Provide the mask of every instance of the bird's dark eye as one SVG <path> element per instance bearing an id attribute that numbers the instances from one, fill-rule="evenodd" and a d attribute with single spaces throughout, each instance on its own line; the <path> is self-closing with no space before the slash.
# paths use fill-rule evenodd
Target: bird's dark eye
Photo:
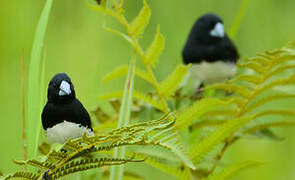
<path id="1" fill-rule="evenodd" d="M 209 23 L 209 28 L 212 29 L 215 27 L 216 23 L 212 21 Z"/>

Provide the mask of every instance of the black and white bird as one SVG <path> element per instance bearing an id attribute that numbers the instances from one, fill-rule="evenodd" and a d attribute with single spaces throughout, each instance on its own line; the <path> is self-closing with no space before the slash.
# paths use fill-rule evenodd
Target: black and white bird
<path id="1" fill-rule="evenodd" d="M 234 44 L 229 38 L 225 32 L 223 23 L 222 19 L 218 16 L 214 14 L 209 13 L 202 16 L 198 19 L 193 26 L 189 35 L 186 43 L 182 52 L 183 61 L 185 64 L 192 63 L 191 72 L 191 77 L 200 81 L 199 83 L 209 84 L 223 81 L 229 78 L 235 74 L 236 70 L 236 63 L 239 57 L 239 54 Z"/>
<path id="2" fill-rule="evenodd" d="M 85 132 L 89 137 L 94 135 L 91 125 L 90 117 L 87 111 L 81 103 L 76 97 L 74 87 L 68 75 L 64 73 L 57 73 L 51 80 L 48 87 L 48 92 L 47 96 L 48 100 L 43 110 L 42 115 L 42 124 L 47 136 L 48 141 L 52 144 L 57 143 L 63 144 L 66 140 L 81 137 Z"/>

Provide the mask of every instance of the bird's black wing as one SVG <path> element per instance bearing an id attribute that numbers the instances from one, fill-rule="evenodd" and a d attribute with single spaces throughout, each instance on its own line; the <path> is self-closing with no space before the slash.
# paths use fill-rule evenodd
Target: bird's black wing
<path id="1" fill-rule="evenodd" d="M 218 48 L 220 59 L 236 63 L 239 58 L 239 54 L 237 49 L 234 44 L 229 38 L 227 35 L 226 35 L 222 41 L 218 44 L 219 50 Z"/>
<path id="2" fill-rule="evenodd" d="M 63 118 L 61 115 L 62 113 L 60 109 L 55 105 L 52 103 L 47 102 L 47 103 L 44 108 L 41 116 L 43 129 L 45 129 L 50 128 L 59 123 L 63 122 L 64 119 Z"/>
<path id="3" fill-rule="evenodd" d="M 81 124 L 82 126 L 90 128 L 92 130 L 91 122 L 90 117 L 87 111 L 82 104 L 78 99 L 76 99 L 73 101 L 74 109 L 75 109 L 74 114 L 76 115 L 75 122 Z"/>
<path id="4" fill-rule="evenodd" d="M 87 111 L 78 99 L 74 99 L 71 103 L 63 104 L 61 104 L 47 103 L 44 108 L 42 114 L 42 124 L 44 129 L 50 128 L 54 126 L 59 123 L 61 123 L 64 121 L 72 122 L 77 124 L 81 124 L 82 126 L 90 128 L 92 130 L 91 122 L 90 117 Z"/>

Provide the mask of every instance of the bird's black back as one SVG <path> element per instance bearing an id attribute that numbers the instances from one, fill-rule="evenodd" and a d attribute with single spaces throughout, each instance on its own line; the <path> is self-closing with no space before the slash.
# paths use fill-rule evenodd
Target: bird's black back
<path id="1" fill-rule="evenodd" d="M 222 21 L 217 15 L 211 14 L 206 14 L 197 20 L 193 26 L 183 50 L 182 53 L 183 60 L 185 64 L 192 63 L 199 63 L 204 60 L 208 62 L 214 62 L 220 60 L 232 62 L 236 62 L 239 57 L 238 51 L 233 43 L 226 34 L 223 38 L 219 38 L 210 36 L 210 30 L 215 26 L 213 25 L 217 23 Z"/>
<path id="2" fill-rule="evenodd" d="M 50 128 L 59 123 L 61 123 L 64 121 L 72 122 L 77 124 L 81 124 L 82 126 L 90 128 L 92 130 L 91 124 L 90 117 L 87 111 L 78 99 L 74 98 L 72 102 L 68 103 L 60 104 L 55 104 L 51 102 L 47 102 L 47 103 L 44 108 L 42 114 L 42 124 L 44 129 Z"/>

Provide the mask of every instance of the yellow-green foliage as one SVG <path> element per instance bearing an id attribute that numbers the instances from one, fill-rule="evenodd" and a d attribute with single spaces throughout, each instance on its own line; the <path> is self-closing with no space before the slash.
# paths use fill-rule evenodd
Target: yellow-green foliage
<path id="1" fill-rule="evenodd" d="M 35 171 L 17 172 L 11 175 L 6 176 L 6 179 L 37 179 L 46 174 L 54 178 L 58 178 L 73 173 L 104 166 L 120 165 L 131 162 L 138 163 L 144 163 L 155 168 L 160 171 L 178 179 L 226 179 L 239 170 L 248 167 L 256 166 L 261 163 L 247 162 L 229 167 L 215 172 L 227 148 L 242 137 L 255 136 L 258 131 L 266 137 L 276 136 L 269 128 L 295 125 L 295 123 L 285 119 L 265 120 L 267 116 L 287 116 L 294 117 L 295 111 L 290 110 L 285 107 L 267 108 L 267 104 L 279 100 L 287 100 L 295 97 L 294 93 L 289 93 L 281 89 L 283 86 L 295 84 L 295 75 L 290 75 L 288 70 L 295 68 L 295 41 L 280 49 L 260 54 L 253 58 L 247 58 L 240 60 L 237 66 L 242 71 L 232 79 L 220 84 L 215 84 L 204 88 L 204 96 L 196 98 L 194 94 L 183 94 L 181 85 L 186 77 L 190 66 L 179 65 L 160 82 L 157 78 L 154 71 L 157 66 L 159 58 L 164 48 L 165 40 L 158 25 L 153 41 L 145 51 L 139 42 L 139 38 L 143 37 L 151 16 L 151 11 L 146 1 L 143 1 L 143 6 L 137 16 L 130 23 L 125 16 L 124 0 L 117 1 L 107 1 L 95 6 L 91 6 L 91 9 L 112 17 L 123 26 L 124 32 L 104 26 L 106 30 L 124 39 L 131 45 L 134 59 L 130 66 L 122 65 L 106 75 L 103 81 L 107 82 L 129 73 L 124 91 L 107 93 L 99 98 L 100 100 L 123 99 L 120 112 L 116 106 L 115 115 L 109 115 L 100 109 L 97 117 L 103 117 L 98 126 L 93 128 L 97 134 L 93 137 L 84 137 L 68 141 L 58 150 L 52 150 L 41 160 L 14 161 L 17 165 L 35 166 Z M 133 89 L 133 75 L 138 76 L 150 85 L 151 92 L 143 92 Z M 127 125 L 132 118 L 132 112 L 131 103 L 140 101 L 136 106 L 137 120 L 142 123 Z M 113 157 L 114 148 L 127 147 L 126 152 L 127 156 Z M 140 58 L 144 68 L 135 67 L 135 57 Z M 209 162 L 210 167 L 201 174 L 202 164 Z M 137 153 L 143 146 L 155 148 Z M 105 131 L 106 128 L 112 128 L 119 124 L 120 128 L 113 130 Z M 150 117 L 160 116 L 165 116 L 158 120 L 150 120 Z M 136 178 L 143 177 L 143 172 L 136 172 Z M 219 90 L 225 91 L 227 95 L 218 94 Z M 118 123 L 117 119 L 125 119 Z M 159 158 L 158 154 L 166 154 Z M 122 179 L 124 175 L 120 175 L 118 179 Z"/>
<path id="2" fill-rule="evenodd" d="M 215 173 L 211 175 L 206 178 L 201 179 L 203 180 L 225 180 L 229 178 L 239 171 L 246 168 L 256 167 L 263 164 L 256 162 L 252 161 L 248 161 L 239 164 L 230 166 L 225 168 L 219 172 Z"/>
<path id="3" fill-rule="evenodd" d="M 166 119 L 171 116 L 169 115 L 157 120 L 132 125 L 113 130 L 104 135 L 102 135 L 91 137 L 84 136 L 81 138 L 67 141 L 59 150 L 51 150 L 46 156 L 46 160 L 36 160 L 36 159 L 25 161 L 13 161 L 19 165 L 29 165 L 35 167 L 36 171 L 32 172 L 17 172 L 11 175 L 6 176 L 5 179 L 21 178 L 21 177 L 29 179 L 37 179 L 46 172 L 50 176 L 55 179 L 73 173 L 104 166 L 118 165 L 130 162 L 140 162 L 144 161 L 145 157 L 141 158 L 137 158 L 135 153 L 133 156 L 122 158 L 111 158 L 112 150 L 117 147 L 128 146 L 145 146 L 149 145 L 156 146 L 172 151 L 177 156 L 187 165 L 191 167 L 191 163 L 183 152 L 179 143 L 180 140 L 178 136 L 172 136 L 168 138 L 173 132 L 174 122 Z M 170 156 L 173 156 L 172 152 Z"/>
<path id="4" fill-rule="evenodd" d="M 228 146 L 243 136 L 252 135 L 259 131 L 263 133 L 266 128 L 284 126 L 290 126 L 295 124 L 293 122 L 279 119 L 273 122 L 258 121 L 266 116 L 272 115 L 294 116 L 294 112 L 283 107 L 275 109 L 266 109 L 264 105 L 273 101 L 294 98 L 294 94 L 287 94 L 283 91 L 277 91 L 275 93 L 264 93 L 272 91 L 278 87 L 292 84 L 295 79 L 294 75 L 289 76 L 284 72 L 295 67 L 292 63 L 295 59 L 294 43 L 290 43 L 284 48 L 271 52 L 268 51 L 253 58 L 248 58 L 239 61 L 238 68 L 245 70 L 232 79 L 220 84 L 215 84 L 209 87 L 205 87 L 205 92 L 216 90 L 222 90 L 231 94 L 225 97 L 204 97 L 199 100 L 194 100 L 184 108 L 179 109 L 168 106 L 168 100 L 180 103 L 194 96 L 189 94 L 175 94 L 180 92 L 179 87 L 187 73 L 189 66 L 180 65 L 176 67 L 174 71 L 161 82 L 157 80 L 151 67 L 156 67 L 158 59 L 164 47 L 164 39 L 158 27 L 154 40 L 146 51 L 142 50 L 138 40 L 138 34 L 130 30 L 130 25 L 124 16 L 118 8 L 111 12 L 108 8 L 99 11 L 110 15 L 116 19 L 125 27 L 127 34 L 115 31 L 111 31 L 127 40 L 142 59 L 145 69 L 137 72 L 136 75 L 142 79 L 150 83 L 154 89 L 153 93 L 134 91 L 134 98 L 152 106 L 164 113 L 176 111 L 176 127 L 177 131 L 172 135 L 177 135 L 190 126 L 194 128 L 210 127 L 215 128 L 214 133 L 204 134 L 205 138 L 199 141 L 189 145 L 190 158 L 193 160 L 195 166 L 198 166 L 211 151 L 216 150 L 217 146 L 224 144 L 221 152 L 217 154 L 216 159 L 220 160 Z M 155 160 L 150 160 L 145 162 L 159 169 L 180 179 L 189 176 L 179 175 L 179 167 L 169 167 L 169 165 Z M 127 73 L 127 67 L 120 67 L 107 75 L 104 80 L 111 80 Z M 122 92 L 115 92 L 102 96 L 103 99 L 118 98 L 122 97 Z M 148 19 L 150 14 L 148 9 L 138 15 L 143 19 Z M 230 174 L 236 171 L 231 169 L 225 169 L 225 174 Z M 209 175 L 214 172 L 216 165 L 213 165 Z M 145 20 L 142 27 L 146 26 L 147 22 Z M 148 7 L 144 1 L 144 9 Z M 228 176 L 222 175 L 223 179 Z M 249 165 L 242 165 L 241 167 Z"/>

